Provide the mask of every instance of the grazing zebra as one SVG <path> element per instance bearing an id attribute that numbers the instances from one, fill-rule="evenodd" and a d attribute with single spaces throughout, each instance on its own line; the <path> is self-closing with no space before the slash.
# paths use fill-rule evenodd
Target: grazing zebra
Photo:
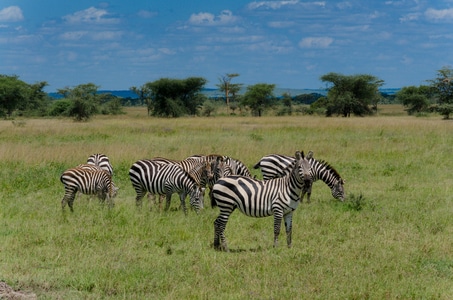
<path id="1" fill-rule="evenodd" d="M 181 205 L 185 214 L 187 214 L 187 210 L 185 204 L 186 195 L 189 194 L 190 198 L 190 203 L 194 208 L 197 213 L 203 206 L 201 195 L 201 189 L 195 180 L 179 166 L 175 164 L 163 164 L 155 162 L 151 160 L 139 160 L 132 165 L 129 171 L 129 175 L 132 185 L 136 192 L 136 205 L 141 207 L 142 199 L 147 192 L 156 195 L 166 195 L 166 204 L 165 211 L 169 209 L 171 201 L 171 197 L 174 192 L 178 193 L 180 197 Z"/>
<path id="2" fill-rule="evenodd" d="M 293 211 L 297 208 L 300 199 L 299 197 L 302 187 L 311 180 L 310 175 L 310 165 L 308 161 L 301 152 L 297 151 L 295 155 L 296 158 L 293 163 L 291 173 L 286 176 L 280 178 L 272 179 L 266 181 L 253 179 L 254 178 L 234 175 L 220 179 L 213 187 L 213 197 L 221 212 L 214 222 L 214 248 L 220 250 L 228 251 L 226 240 L 224 233 L 227 222 L 232 212 L 237 208 L 243 213 L 248 216 L 255 217 L 261 217 L 274 216 L 274 248 L 278 243 L 278 237 L 280 232 L 281 222 L 284 218 L 286 231 L 288 247 L 291 247 L 292 219 Z"/>
<path id="3" fill-rule="evenodd" d="M 310 163 L 313 182 L 320 179 L 330 187 L 332 196 L 340 201 L 344 201 L 345 197 L 344 184 L 345 182 L 334 168 L 326 162 L 322 160 L 313 159 L 312 154 L 306 157 Z M 290 172 L 290 168 L 288 168 L 296 158 L 289 156 L 277 154 L 272 154 L 262 157 L 261 160 L 253 167 L 256 169 L 260 168 L 263 176 L 263 180 L 268 180 L 270 179 L 284 176 Z M 301 196 L 301 202 L 306 193 L 307 195 L 307 202 L 310 203 L 311 191 L 311 185 L 304 187 Z"/>
<path id="4" fill-rule="evenodd" d="M 156 157 L 150 160 L 154 162 L 165 165 L 170 164 L 175 164 L 179 166 L 191 176 L 197 183 L 201 187 L 202 193 L 202 198 L 204 198 L 204 194 L 207 183 L 212 181 L 213 175 L 211 164 L 209 161 L 213 159 L 202 156 L 192 156 L 180 161 L 178 161 L 166 158 L 160 157 Z"/>
<path id="5" fill-rule="evenodd" d="M 110 163 L 109 159 L 106 155 L 98 153 L 96 154 L 94 154 L 88 157 L 87 162 L 87 164 L 92 165 L 98 166 L 103 170 L 107 171 L 112 177 L 113 175 L 113 168 L 111 164 Z"/>
<path id="6" fill-rule="evenodd" d="M 89 195 L 97 195 L 103 203 L 107 197 L 107 202 L 109 203 L 109 207 L 114 207 L 113 198 L 116 196 L 118 188 L 114 184 L 109 173 L 103 170 L 93 170 L 82 168 L 74 168 L 64 171 L 59 179 L 63 184 L 65 188 L 65 193 L 61 203 L 63 209 L 67 203 L 73 213 L 73 204 L 76 193 L 78 192 Z"/>

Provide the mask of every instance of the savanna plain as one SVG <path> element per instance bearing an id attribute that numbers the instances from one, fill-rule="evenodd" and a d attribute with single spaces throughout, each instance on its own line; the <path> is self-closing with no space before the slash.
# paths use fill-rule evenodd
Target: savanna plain
<path id="1" fill-rule="evenodd" d="M 146 108 L 128 108 L 125 115 L 96 117 L 88 122 L 78 123 L 68 119 L 0 120 L 0 279 L 16 290 L 40 299 L 453 299 L 453 122 L 434 115 L 419 117 L 407 116 L 398 105 L 380 107 L 379 115 L 370 117 L 330 118 L 319 116 L 210 117 L 165 119 L 146 117 Z M 211 208 L 206 195 L 204 208 L 198 215 L 191 209 L 186 217 L 180 209 L 177 195 L 173 196 L 171 208 L 166 212 L 151 200 L 145 199 L 140 209 L 135 206 L 135 194 L 128 176 L 129 167 L 139 159 L 160 156 L 179 160 L 194 154 L 224 154 L 240 160 L 260 179 L 262 174 L 252 167 L 262 156 L 273 153 L 293 155 L 296 150 L 313 151 L 314 157 L 329 162 L 345 180 L 346 200 L 341 202 L 332 198 L 329 187 L 320 180 L 314 183 L 311 203 L 300 204 L 293 216 L 293 246 L 287 249 L 284 228 L 281 233 L 279 247 L 273 248 L 273 217 L 259 219 L 247 217 L 237 210 L 232 214 L 225 230 L 230 253 L 215 251 L 212 246 L 214 234 L 213 222 L 218 214 L 218 208 Z M 60 207 L 65 188 L 58 179 L 64 170 L 82 163 L 93 153 L 104 153 L 109 157 L 114 169 L 113 180 L 120 189 L 112 209 L 87 196 L 76 197 L 73 213 Z"/>

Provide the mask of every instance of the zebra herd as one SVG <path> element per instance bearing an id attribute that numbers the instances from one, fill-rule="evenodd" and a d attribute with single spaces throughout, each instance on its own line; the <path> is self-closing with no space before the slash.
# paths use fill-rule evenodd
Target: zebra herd
<path id="1" fill-rule="evenodd" d="M 341 201 L 345 199 L 344 181 L 336 170 L 325 161 L 314 159 L 311 150 L 306 157 L 303 151 L 296 151 L 294 157 L 276 154 L 264 156 L 254 165 L 254 169 L 260 169 L 264 180 L 253 178 L 248 168 L 240 161 L 224 155 L 194 155 L 180 161 L 160 157 L 138 160 L 129 168 L 129 177 L 136 194 L 136 206 L 141 207 L 143 198 L 147 194 L 154 197 L 165 196 L 166 200 L 165 210 L 169 210 L 172 194 L 178 193 L 183 213 L 187 214 L 185 199 L 189 195 L 189 202 L 197 214 L 204 208 L 204 189 L 208 188 L 212 207 L 219 207 L 219 214 L 214 223 L 214 248 L 218 250 L 229 251 L 224 232 L 229 217 L 234 210 L 238 209 L 247 216 L 256 217 L 274 216 L 274 247 L 277 246 L 282 220 L 284 220 L 287 239 L 287 246 L 291 248 L 292 214 L 307 193 L 307 202 L 310 202 L 312 183 L 320 178 L 331 190 L 332 196 Z M 112 181 L 113 169 L 107 156 L 103 154 L 92 154 L 85 163 L 64 171 L 60 178 L 65 188 L 65 193 L 61 203 L 63 210 L 67 204 L 72 212 L 74 199 L 77 192 L 90 195 L 97 195 L 103 203 L 106 198 L 110 208 L 114 206 L 113 199 L 117 194 L 118 189 Z"/>

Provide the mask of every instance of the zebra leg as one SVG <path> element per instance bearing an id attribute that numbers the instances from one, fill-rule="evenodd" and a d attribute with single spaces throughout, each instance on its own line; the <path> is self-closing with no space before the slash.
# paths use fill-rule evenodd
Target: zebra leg
<path id="1" fill-rule="evenodd" d="M 142 200 L 146 193 L 146 190 L 140 189 L 142 190 L 136 189 L 136 207 L 141 207 L 142 205 Z"/>
<path id="2" fill-rule="evenodd" d="M 284 216 L 285 228 L 286 228 L 287 244 L 288 248 L 291 248 L 292 244 L 292 212 L 291 212 Z"/>
<path id="3" fill-rule="evenodd" d="M 280 232 L 282 217 L 283 217 L 281 211 L 274 211 L 274 248 L 278 246 L 278 239 Z"/>
<path id="4" fill-rule="evenodd" d="M 73 206 L 75 195 L 76 194 L 72 194 L 69 198 L 67 198 L 68 205 L 70 209 L 71 212 L 74 212 Z"/>
<path id="5" fill-rule="evenodd" d="M 229 252 L 229 250 L 227 246 L 226 238 L 224 233 L 228 219 L 228 215 L 226 216 L 222 214 L 218 216 L 214 222 L 214 249 L 217 250 L 222 251 Z"/>
<path id="6" fill-rule="evenodd" d="M 180 203 L 181 203 L 180 205 L 182 208 L 185 215 L 187 215 L 187 209 L 185 203 L 186 194 L 184 192 L 179 195 L 180 197 Z"/>
<path id="7" fill-rule="evenodd" d="M 172 194 L 171 193 L 167 193 L 166 196 L 166 205 L 164 210 L 167 211 L 168 211 L 171 203 L 171 198 Z"/>
<path id="8" fill-rule="evenodd" d="M 106 197 L 109 208 L 110 209 L 114 207 L 114 204 L 112 196 L 111 198 L 107 193 Z"/>

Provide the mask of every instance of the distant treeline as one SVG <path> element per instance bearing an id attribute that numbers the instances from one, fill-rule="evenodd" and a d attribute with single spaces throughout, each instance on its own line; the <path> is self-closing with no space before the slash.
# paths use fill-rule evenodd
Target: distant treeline
<path id="1" fill-rule="evenodd" d="M 108 94 L 115 97 L 120 98 L 123 106 L 138 106 L 143 105 L 142 101 L 138 98 L 137 94 L 129 90 L 99 90 L 97 94 Z M 292 99 L 295 104 L 305 104 L 309 105 L 313 103 L 322 97 L 325 97 L 327 92 L 323 90 L 313 90 L 313 92 L 307 93 L 303 93 L 292 96 Z M 383 98 L 383 104 L 390 104 L 395 103 L 395 94 L 400 89 L 384 89 L 380 91 Z M 224 95 L 215 89 L 203 89 L 202 94 L 206 95 L 208 99 L 216 101 L 224 101 L 225 99 Z M 64 95 L 54 92 L 48 93 L 48 95 L 54 99 L 62 99 Z M 284 92 L 292 94 L 303 90 L 289 90 L 285 89 Z M 277 98 L 282 97 L 277 93 Z"/>

